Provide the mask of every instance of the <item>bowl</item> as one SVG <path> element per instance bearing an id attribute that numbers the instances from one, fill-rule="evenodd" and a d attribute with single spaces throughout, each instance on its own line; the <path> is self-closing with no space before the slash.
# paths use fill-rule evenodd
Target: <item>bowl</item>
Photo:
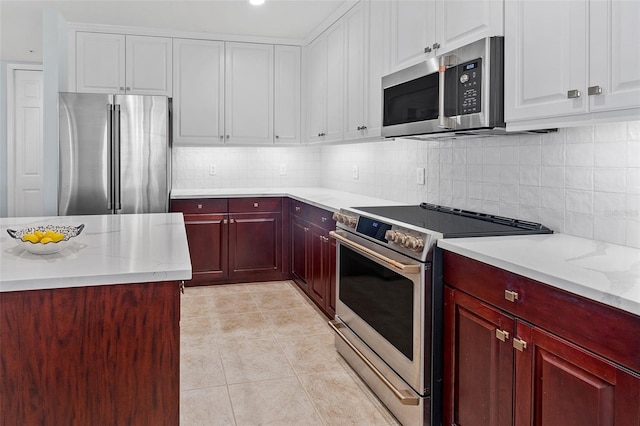
<path id="1" fill-rule="evenodd" d="M 68 244 L 70 239 L 79 235 L 85 227 L 84 223 L 77 226 L 67 225 L 43 225 L 33 226 L 17 229 L 7 229 L 8 234 L 22 247 L 27 251 L 34 254 L 51 254 L 56 253 L 64 249 Z M 64 238 L 57 242 L 49 242 L 45 244 L 39 242 L 23 241 L 22 237 L 28 234 L 38 231 L 44 232 L 49 230 L 63 234 Z"/>

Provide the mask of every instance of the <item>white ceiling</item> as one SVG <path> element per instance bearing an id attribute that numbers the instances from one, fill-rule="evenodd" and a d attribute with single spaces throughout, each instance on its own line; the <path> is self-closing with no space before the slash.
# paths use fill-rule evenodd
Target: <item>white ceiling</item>
<path id="1" fill-rule="evenodd" d="M 0 59 L 6 61 L 19 61 L 42 62 L 42 12 L 44 8 L 56 9 L 69 22 L 75 22 L 144 27 L 193 32 L 204 32 L 218 34 L 244 35 L 301 41 L 324 22 L 328 17 L 353 0 L 267 0 L 262 6 L 252 6 L 245 0 L 78 0 L 64 1 L 0 0 Z"/>

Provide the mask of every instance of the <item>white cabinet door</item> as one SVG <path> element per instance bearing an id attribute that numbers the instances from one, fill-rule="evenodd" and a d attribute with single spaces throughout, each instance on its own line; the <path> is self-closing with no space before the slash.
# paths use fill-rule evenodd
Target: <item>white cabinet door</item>
<path id="1" fill-rule="evenodd" d="M 76 92 L 93 93 L 125 93 L 125 35 L 81 32 L 76 32 Z"/>
<path id="2" fill-rule="evenodd" d="M 274 85 L 274 130 L 276 143 L 300 143 L 300 116 L 301 94 L 301 60 L 300 47 L 294 46 L 280 46 L 275 46 Z"/>
<path id="3" fill-rule="evenodd" d="M 587 112 L 586 80 L 587 53 L 586 32 L 587 0 L 571 0 L 567 1 L 506 1 L 505 9 L 505 122 L 582 113 Z M 571 97 L 578 94 L 572 90 L 580 91 L 580 97 Z"/>
<path id="4" fill-rule="evenodd" d="M 591 111 L 613 110 L 640 106 L 640 1 L 605 0 L 590 1 L 590 39 L 590 61 L 588 86 L 594 88 L 587 92 Z M 595 94 L 597 86 L 601 89 L 601 94 Z M 588 95 L 589 91 L 594 95 Z"/>
<path id="5" fill-rule="evenodd" d="M 413 65 L 422 60 L 433 55 L 432 46 L 436 41 L 435 16 L 435 0 L 392 0 L 390 17 L 391 23 L 390 27 L 391 55 L 391 72 Z M 424 52 L 427 47 L 430 52 Z"/>
<path id="6" fill-rule="evenodd" d="M 126 36 L 126 93 L 131 94 L 172 96 L 172 39 L 161 37 L 133 36 Z"/>
<path id="7" fill-rule="evenodd" d="M 326 69 L 327 75 L 326 98 L 326 129 L 324 139 L 326 141 L 343 140 L 344 115 L 344 24 L 340 21 L 329 29 L 326 33 L 327 43 L 327 54 Z"/>
<path id="8" fill-rule="evenodd" d="M 439 46 L 436 54 L 442 54 L 461 47 L 488 36 L 500 36 L 504 34 L 503 21 L 503 2 L 499 0 L 437 0 L 436 5 L 436 19 L 434 23 L 436 27 L 436 40 Z"/>
<path id="9" fill-rule="evenodd" d="M 326 92 L 327 82 L 327 38 L 321 35 L 307 47 L 305 52 L 307 73 L 308 79 L 306 84 L 307 126 L 306 124 L 307 137 L 309 142 L 316 142 L 324 140 L 322 135 L 326 133 L 326 114 L 327 96 Z"/>
<path id="10" fill-rule="evenodd" d="M 224 128 L 224 42 L 183 39 L 174 39 L 173 60 L 174 69 L 173 126 L 174 143 L 180 145 L 208 145 L 223 142 Z"/>
<path id="11" fill-rule="evenodd" d="M 344 139 L 354 139 L 363 137 L 366 133 L 368 114 L 368 63 L 369 57 L 368 46 L 368 22 L 366 14 L 369 9 L 361 2 L 348 12 L 344 18 L 345 46 L 345 60 L 344 64 L 345 80 L 344 133 Z"/>
<path id="12" fill-rule="evenodd" d="M 226 43 L 225 68 L 225 142 L 234 143 L 273 143 L 273 95 L 274 91 L 273 68 L 274 45 L 246 43 Z"/>

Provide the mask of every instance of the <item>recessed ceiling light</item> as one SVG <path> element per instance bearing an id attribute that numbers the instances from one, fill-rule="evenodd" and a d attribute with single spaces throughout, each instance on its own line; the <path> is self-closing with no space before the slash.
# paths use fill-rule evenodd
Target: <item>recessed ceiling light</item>
<path id="1" fill-rule="evenodd" d="M 266 1 L 264 0 L 249 0 L 249 3 L 254 6 L 261 5 Z"/>

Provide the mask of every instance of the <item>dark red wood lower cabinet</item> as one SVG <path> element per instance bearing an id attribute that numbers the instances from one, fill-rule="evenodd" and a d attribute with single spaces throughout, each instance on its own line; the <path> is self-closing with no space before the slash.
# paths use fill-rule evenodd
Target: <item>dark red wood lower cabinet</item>
<path id="1" fill-rule="evenodd" d="M 282 274 L 282 217 L 281 213 L 263 213 L 229 214 L 229 245 L 230 277 L 250 279 L 255 276 L 267 274 Z"/>
<path id="2" fill-rule="evenodd" d="M 184 214 L 185 227 L 190 251 L 192 270 L 192 283 L 207 283 L 213 280 L 225 279 L 228 275 L 228 214 Z"/>
<path id="3" fill-rule="evenodd" d="M 516 425 L 554 425 L 573 426 L 636 425 L 640 424 L 640 378 L 605 360 L 552 334 L 520 321 L 517 325 L 517 338 L 526 343 L 526 348 L 516 351 L 516 388 L 515 421 Z"/>
<path id="4" fill-rule="evenodd" d="M 445 425 L 508 425 L 512 423 L 513 391 L 513 373 L 514 359 L 511 339 L 515 326 L 514 318 L 506 315 L 474 298 L 450 288 L 445 288 L 445 304 L 446 328 L 444 345 L 445 349 L 444 411 L 443 416 Z"/>
<path id="5" fill-rule="evenodd" d="M 179 288 L 177 282 L 163 282 L 0 293 L 0 425 L 179 425 Z"/>
<path id="6" fill-rule="evenodd" d="M 307 248 L 310 245 L 308 240 L 310 232 L 307 222 L 300 218 L 295 216 L 291 216 L 291 274 L 298 285 L 308 294 L 309 288 L 308 284 L 309 280 L 309 254 Z"/>

